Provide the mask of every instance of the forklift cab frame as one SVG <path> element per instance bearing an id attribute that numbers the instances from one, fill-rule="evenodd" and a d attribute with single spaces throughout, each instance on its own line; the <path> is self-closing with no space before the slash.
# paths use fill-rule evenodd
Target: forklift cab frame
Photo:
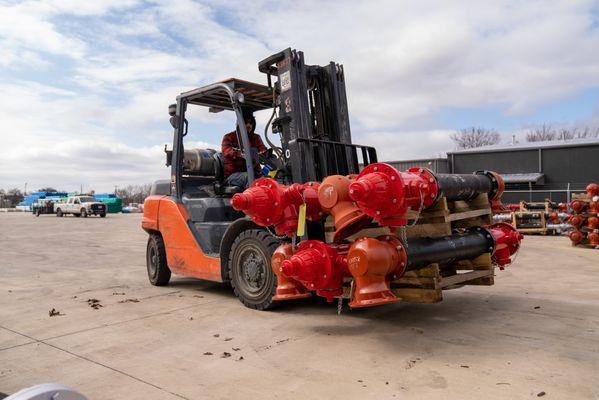
<path id="1" fill-rule="evenodd" d="M 273 108 L 273 91 L 266 86 L 233 78 L 226 80 L 180 94 L 177 98 L 175 118 L 173 149 L 170 158 L 167 151 L 167 165 L 171 164 L 171 195 L 181 199 L 183 192 L 183 162 L 184 154 L 183 139 L 187 135 L 188 123 L 185 117 L 188 104 L 208 107 L 210 112 L 220 112 L 224 110 L 232 110 L 236 116 L 238 131 L 248 174 L 248 183 L 252 183 L 255 178 L 249 137 L 244 123 L 243 110 L 256 111 Z"/>

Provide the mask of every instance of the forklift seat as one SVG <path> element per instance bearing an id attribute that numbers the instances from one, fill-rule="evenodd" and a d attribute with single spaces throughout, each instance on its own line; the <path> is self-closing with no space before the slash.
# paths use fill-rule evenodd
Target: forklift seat
<path id="1" fill-rule="evenodd" d="M 229 186 L 225 185 L 224 172 L 224 160 L 223 156 L 221 152 L 217 152 L 213 155 L 214 163 L 215 178 L 214 189 L 215 193 L 219 195 L 229 196 L 233 196 L 234 194 L 243 192 L 245 189 L 238 186 Z"/>

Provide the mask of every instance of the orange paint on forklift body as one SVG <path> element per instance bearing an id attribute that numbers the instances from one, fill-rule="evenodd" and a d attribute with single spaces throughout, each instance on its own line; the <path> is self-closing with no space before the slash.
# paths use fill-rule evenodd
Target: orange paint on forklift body
<path id="1" fill-rule="evenodd" d="M 188 225 L 189 215 L 182 204 L 175 202 L 171 197 L 154 195 L 147 198 L 144 204 L 144 216 L 142 222 L 142 228 L 160 232 L 165 244 L 168 266 L 173 273 L 217 282 L 222 282 L 220 258 L 208 256 L 201 251 Z"/>
<path id="2" fill-rule="evenodd" d="M 150 195 L 144 202 L 144 212 L 142 220 L 142 228 L 146 230 L 159 231 L 158 221 L 159 215 L 159 208 L 160 200 L 168 197 L 164 195 Z"/>

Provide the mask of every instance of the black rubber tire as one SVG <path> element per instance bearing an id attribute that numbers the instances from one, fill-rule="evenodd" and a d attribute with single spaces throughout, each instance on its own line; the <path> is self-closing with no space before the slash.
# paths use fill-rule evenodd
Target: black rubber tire
<path id="1" fill-rule="evenodd" d="M 101 213 L 99 214 L 101 218 L 105 218 L 106 217 L 106 213 Z"/>
<path id="2" fill-rule="evenodd" d="M 64 215 L 61 209 L 59 207 L 56 212 L 56 216 L 59 217 L 63 217 Z"/>
<path id="3" fill-rule="evenodd" d="M 39 209 L 35 211 L 37 212 L 35 213 L 36 217 L 39 217 L 41 213 L 41 209 L 40 211 Z"/>
<path id="4" fill-rule="evenodd" d="M 280 243 L 279 241 L 265 230 L 255 229 L 242 231 L 232 244 L 229 256 L 228 266 L 228 274 L 230 282 L 235 294 L 246 307 L 258 310 L 266 310 L 276 305 L 276 302 L 272 299 L 276 292 L 277 282 L 276 276 L 271 267 L 270 261 L 273 253 Z M 260 282 L 255 294 L 251 293 L 250 283 L 243 276 L 242 267 L 240 258 L 247 250 L 256 255 L 261 259 L 260 268 L 262 278 Z"/>
<path id="5" fill-rule="evenodd" d="M 86 209 L 84 208 L 83 207 L 80 211 L 80 216 L 86 218 L 88 217 L 88 214 Z"/>
<path id="6" fill-rule="evenodd" d="M 171 272 L 167 264 L 167 260 L 165 247 L 163 239 L 159 234 L 154 233 L 149 235 L 147 246 L 146 259 L 148 277 L 151 284 L 157 286 L 166 286 L 170 280 Z"/>

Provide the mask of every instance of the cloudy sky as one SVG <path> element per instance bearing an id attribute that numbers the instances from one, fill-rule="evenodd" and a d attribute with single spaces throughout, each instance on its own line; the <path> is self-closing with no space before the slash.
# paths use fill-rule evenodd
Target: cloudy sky
<path id="1" fill-rule="evenodd" d="M 599 125 L 599 7 L 596 0 L 522 1 L 305 1 L 77 0 L 0 1 L 0 188 L 53 186 L 60 189 L 110 191 L 117 185 L 145 183 L 168 176 L 162 148 L 173 139 L 166 108 L 180 92 L 232 76 L 263 82 L 265 77 L 257 71 L 257 61 L 289 46 L 304 51 L 307 63 L 321 65 L 333 60 L 345 65 L 354 142 L 375 145 L 383 161 L 435 156 L 452 149 L 449 132 L 472 125 L 500 130 L 504 140 L 538 123 Z M 196 113 L 190 122 L 190 134 L 199 145 L 219 146 L 222 134 L 233 129 L 232 115 Z"/>

